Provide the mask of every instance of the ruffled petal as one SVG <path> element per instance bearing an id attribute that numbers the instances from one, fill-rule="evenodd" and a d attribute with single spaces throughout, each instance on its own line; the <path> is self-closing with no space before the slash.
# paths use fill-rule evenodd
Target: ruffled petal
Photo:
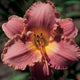
<path id="1" fill-rule="evenodd" d="M 44 27 L 48 28 L 48 30 L 52 29 L 53 25 L 57 22 L 55 21 L 59 21 L 57 20 L 60 19 L 60 15 L 57 11 L 54 5 L 50 2 L 46 3 L 39 2 L 35 3 L 34 3 L 27 12 L 26 11 L 24 18 L 25 18 L 24 22 L 26 26 L 27 23 L 28 27 L 27 26 L 28 30 L 34 28 L 39 28 L 40 30 L 40 27 Z M 26 21 L 26 19 L 27 19 L 27 20 Z"/>
<path id="2" fill-rule="evenodd" d="M 78 31 L 73 22 L 72 19 L 62 19 L 59 23 L 61 27 L 62 29 L 63 27 L 63 33 L 66 37 L 71 38 L 73 38 L 77 35 Z"/>
<path id="3" fill-rule="evenodd" d="M 50 80 L 51 76 L 52 78 L 53 72 L 53 68 L 52 68 L 49 66 L 48 65 L 49 69 L 49 75 L 47 75 L 47 73 L 46 68 L 44 63 L 40 62 L 39 62 L 34 65 L 35 66 L 30 67 L 30 70 L 32 75 L 34 79 L 35 80 Z"/>
<path id="4" fill-rule="evenodd" d="M 23 28 L 23 18 L 16 16 L 11 16 L 10 18 L 9 16 L 9 21 L 8 22 L 3 24 L 2 27 L 2 28 L 6 35 L 10 38 L 14 36 L 16 34 L 18 34 L 22 32 Z"/>
<path id="5" fill-rule="evenodd" d="M 21 35 L 23 36 L 17 35 L 15 36 L 14 37 L 14 38 L 8 41 L 6 45 L 5 46 L 4 50 L 2 54 L 2 61 L 9 66 L 15 69 L 17 69 L 24 70 L 28 64 L 30 66 L 34 64 L 34 62 L 36 62 L 40 60 L 42 56 L 41 55 L 40 51 L 38 51 L 32 43 L 33 42 L 27 41 L 26 36 L 27 35 Z"/>
<path id="6" fill-rule="evenodd" d="M 65 69 L 69 67 L 73 61 L 79 61 L 80 59 L 80 48 L 72 41 L 68 39 L 64 39 L 66 40 L 63 40 L 58 43 L 55 41 L 54 42 L 49 44 L 46 48 L 46 52 L 50 60 L 50 64 L 51 63 L 53 68 L 58 69 Z"/>

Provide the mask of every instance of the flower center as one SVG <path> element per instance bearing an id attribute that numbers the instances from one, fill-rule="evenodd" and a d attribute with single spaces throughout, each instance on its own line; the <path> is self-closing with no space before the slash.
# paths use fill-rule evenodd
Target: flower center
<path id="1" fill-rule="evenodd" d="M 47 71 L 47 75 L 49 75 L 49 73 L 48 62 L 47 62 L 45 54 L 46 54 L 45 47 L 47 44 L 47 42 L 45 36 L 44 37 L 43 33 L 41 33 L 38 35 L 34 34 L 34 43 L 36 46 L 40 51 L 43 57 L 43 59 L 42 59 L 46 66 Z"/>
<path id="2" fill-rule="evenodd" d="M 44 48 L 46 45 L 46 40 L 42 33 L 41 33 L 38 35 L 34 34 L 34 43 L 38 49 Z"/>

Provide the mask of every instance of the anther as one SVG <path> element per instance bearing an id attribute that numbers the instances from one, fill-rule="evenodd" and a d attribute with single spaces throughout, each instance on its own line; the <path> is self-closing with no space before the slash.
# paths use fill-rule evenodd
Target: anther
<path id="1" fill-rule="evenodd" d="M 39 43 L 39 40 L 36 41 Z"/>
<path id="2" fill-rule="evenodd" d="M 42 32 L 40 35 L 42 36 Z"/>
<path id="3" fill-rule="evenodd" d="M 36 34 L 34 34 L 34 37 L 36 37 Z"/>
<path id="4" fill-rule="evenodd" d="M 40 38 L 38 34 L 37 37 L 38 38 Z"/>

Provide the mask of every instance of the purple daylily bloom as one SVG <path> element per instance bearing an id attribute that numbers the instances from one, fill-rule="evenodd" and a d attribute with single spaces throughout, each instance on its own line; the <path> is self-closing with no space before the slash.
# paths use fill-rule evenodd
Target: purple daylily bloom
<path id="1" fill-rule="evenodd" d="M 66 69 L 70 66 L 72 62 L 80 60 L 80 49 L 77 45 L 73 40 L 77 34 L 78 31 L 73 23 L 72 19 L 66 18 L 68 19 L 62 19 L 61 20 L 60 15 L 57 11 L 54 5 L 50 2 L 44 3 L 40 2 L 36 2 L 28 9 L 24 16 L 24 18 L 18 17 L 19 16 L 14 16 L 10 17 L 8 22 L 3 24 L 2 28 L 5 33 L 10 39 L 6 44 L 2 54 L 1 57 L 3 62 L 9 66 L 15 69 L 16 70 L 23 70 L 27 67 L 25 66 L 29 66 L 30 68 L 31 73 L 34 79 L 35 80 L 50 80 L 54 72 L 54 69 Z"/>

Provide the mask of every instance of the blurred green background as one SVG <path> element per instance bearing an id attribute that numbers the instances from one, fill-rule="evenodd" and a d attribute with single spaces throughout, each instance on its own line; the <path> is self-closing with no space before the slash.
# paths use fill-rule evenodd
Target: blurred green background
<path id="1" fill-rule="evenodd" d="M 5 23 L 8 19 L 9 16 L 13 15 L 17 15 L 23 17 L 23 14 L 24 16 L 26 10 L 35 2 L 39 1 L 46 2 L 46 0 L 0 0 L 0 56 L 3 49 L 5 42 L 7 42 L 8 38 L 5 36 L 4 32 L 3 32 L 1 27 L 3 23 Z M 78 29 L 79 31 L 77 37 L 76 36 L 75 41 L 80 47 L 80 0 L 49 0 L 53 2 L 56 7 L 58 11 L 59 13 L 60 11 L 61 17 L 62 18 L 72 18 L 74 22 L 74 23 Z M 1 59 L 0 61 L 0 80 L 32 80 L 32 76 L 31 75 L 28 67 L 27 66 L 26 70 L 22 71 L 15 71 L 12 69 L 8 67 L 1 62 Z M 55 70 L 54 74 L 51 80 L 80 80 L 80 62 L 75 62 L 66 70 Z"/>

